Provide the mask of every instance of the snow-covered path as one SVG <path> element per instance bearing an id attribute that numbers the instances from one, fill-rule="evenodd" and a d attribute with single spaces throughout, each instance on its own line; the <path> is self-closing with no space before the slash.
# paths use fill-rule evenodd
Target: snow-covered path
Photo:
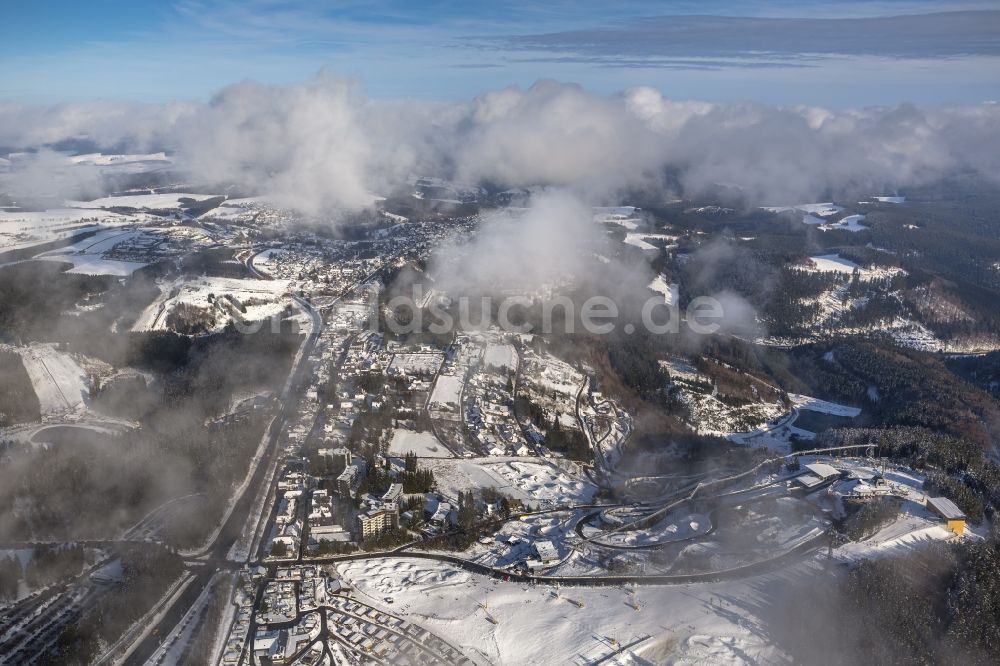
<path id="1" fill-rule="evenodd" d="M 88 393 L 86 373 L 69 354 L 58 351 L 53 344 L 36 344 L 31 346 L 18 349 L 39 401 L 42 414 L 73 412 L 83 408 Z"/>
<path id="2" fill-rule="evenodd" d="M 776 572 L 738 581 L 634 588 L 622 586 L 560 588 L 498 581 L 457 569 L 447 564 L 407 558 L 360 560 L 337 567 L 344 579 L 354 586 L 364 602 L 403 615 L 455 645 L 462 646 L 466 655 L 480 664 L 700 663 L 727 664 L 774 663 L 781 656 L 764 630 L 772 600 L 788 588 L 815 575 L 816 560 L 809 560 Z"/>

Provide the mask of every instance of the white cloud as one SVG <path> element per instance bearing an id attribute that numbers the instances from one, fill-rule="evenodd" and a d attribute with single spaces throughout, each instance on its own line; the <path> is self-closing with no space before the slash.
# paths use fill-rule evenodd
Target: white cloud
<path id="1" fill-rule="evenodd" d="M 207 104 L 132 105 L 97 103 L 48 107 L 0 106 L 0 145 L 27 148 L 83 137 L 103 147 L 136 151 L 167 150 L 187 176 L 203 181 L 232 182 L 316 214 L 335 207 L 356 208 L 402 184 L 411 173 L 430 174 L 509 187 L 541 184 L 569 188 L 589 202 L 612 198 L 620 190 L 658 183 L 667 168 L 677 174 L 687 194 L 697 194 L 719 182 L 740 187 L 753 202 L 781 204 L 806 201 L 828 193 L 901 189 L 967 170 L 994 177 L 1000 170 L 1000 105 L 929 109 L 907 106 L 851 110 L 674 101 L 647 87 L 612 95 L 594 94 L 574 85 L 543 81 L 527 89 L 511 88 L 485 93 L 468 102 L 441 103 L 367 98 L 354 82 L 323 73 L 310 81 L 293 85 L 238 84 L 224 89 Z M 7 178 L 7 189 L 21 186 Z"/>

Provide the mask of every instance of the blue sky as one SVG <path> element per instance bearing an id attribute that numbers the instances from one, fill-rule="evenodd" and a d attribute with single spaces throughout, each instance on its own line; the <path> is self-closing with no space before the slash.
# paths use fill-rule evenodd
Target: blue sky
<path id="1" fill-rule="evenodd" d="M 925 104 L 972 103 L 1000 99 L 1000 11 L 964 12 L 997 8 L 997 2 L 931 2 L 924 0 L 876 0 L 872 2 L 775 1 L 754 3 L 727 1 L 512 2 L 508 3 L 248 0 L 154 2 L 112 0 L 7 2 L 0 50 L 0 100 L 35 103 L 104 99 L 157 102 L 179 99 L 204 100 L 225 84 L 247 79 L 276 83 L 304 80 L 323 68 L 358 79 L 370 96 L 457 99 L 509 85 L 527 86 L 541 77 L 575 82 L 595 91 L 608 92 L 648 84 L 675 98 L 849 107 L 913 102 Z"/>

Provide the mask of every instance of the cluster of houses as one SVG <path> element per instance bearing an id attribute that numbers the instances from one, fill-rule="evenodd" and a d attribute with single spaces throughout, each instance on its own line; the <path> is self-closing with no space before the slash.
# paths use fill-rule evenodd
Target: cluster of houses
<path id="1" fill-rule="evenodd" d="M 332 509 L 332 500 L 327 490 L 323 489 L 312 490 L 310 509 L 307 519 L 309 540 L 308 547 L 308 552 L 313 553 L 317 552 L 323 543 L 337 543 L 346 544 L 352 541 L 351 533 L 336 521 Z"/>
<path id="2" fill-rule="evenodd" d="M 520 374 L 519 393 L 528 397 L 533 402 L 544 408 L 548 412 L 559 416 L 563 425 L 569 427 L 576 422 L 575 408 L 577 395 L 585 380 L 583 373 L 564 361 L 543 350 L 536 350 L 529 344 L 522 348 L 522 369 Z M 593 402 L 599 404 L 605 399 L 597 392 L 590 395 Z"/>
<path id="3" fill-rule="evenodd" d="M 445 356 L 442 352 L 435 348 L 427 345 L 420 345 L 412 349 L 404 348 L 396 342 L 392 342 L 387 347 L 386 352 L 393 354 L 386 371 L 387 376 L 412 378 L 416 382 L 423 382 L 423 386 L 415 386 L 417 390 L 430 390 L 430 381 L 437 373 L 442 366 Z"/>
<path id="4" fill-rule="evenodd" d="M 427 493 L 424 498 L 423 509 L 425 523 L 421 530 L 422 534 L 427 537 L 433 537 L 453 527 L 457 522 L 457 502 L 438 493 Z"/>
<path id="5" fill-rule="evenodd" d="M 333 601 L 333 608 L 328 615 L 327 628 L 334 633 L 339 644 L 348 648 L 358 658 L 357 663 L 411 664 L 472 664 L 454 648 L 448 645 L 425 629 L 407 622 L 401 618 L 385 613 L 351 598 L 341 597 Z M 434 656 L 429 654 L 427 649 L 433 650 Z"/>
<path id="6" fill-rule="evenodd" d="M 208 241 L 202 237 L 193 237 L 170 227 L 161 227 L 152 233 L 146 231 L 125 237 L 122 241 L 116 243 L 101 256 L 106 259 L 126 262 L 152 264 L 167 258 L 182 256 L 190 251 L 196 245 L 208 245 Z"/>
<path id="7" fill-rule="evenodd" d="M 483 450 L 493 456 L 516 455 L 532 455 L 533 451 L 529 446 L 514 415 L 513 406 L 514 397 L 509 389 L 510 376 L 506 373 L 482 369 L 470 376 L 466 383 L 464 409 L 466 425 L 471 439 Z"/>
<path id="8" fill-rule="evenodd" d="M 381 406 L 378 397 L 356 388 L 352 379 L 373 371 L 381 371 L 386 361 L 379 352 L 381 348 L 381 336 L 373 332 L 366 332 L 355 337 L 344 351 L 338 374 L 341 378 L 336 387 L 336 403 L 326 404 L 325 411 L 324 438 L 328 445 L 337 448 L 346 446 L 353 425 L 360 415 L 363 409 L 376 409 Z M 329 368 L 336 361 L 332 354 L 325 364 Z"/>
<path id="9" fill-rule="evenodd" d="M 241 661 L 243 647 L 248 639 L 254 608 L 256 588 L 254 580 L 256 576 L 262 575 L 264 570 L 258 567 L 253 572 L 246 570 L 240 572 L 237 582 L 232 601 L 236 608 L 232 625 L 229 630 L 221 662 L 225 666 L 233 666 Z"/>
<path id="10" fill-rule="evenodd" d="M 386 265 L 401 265 L 405 256 L 418 256 L 448 232 L 444 225 L 402 225 L 402 229 L 369 243 L 363 254 L 354 243 L 317 238 L 311 234 L 274 246 L 266 261 L 266 271 L 273 276 L 291 280 L 293 290 L 308 298 L 323 314 L 324 322 L 309 360 L 309 384 L 282 438 L 282 460 L 269 545 L 281 544 L 290 558 L 300 555 L 303 536 L 308 536 L 306 554 L 314 553 L 322 544 L 351 541 L 398 527 L 408 514 L 399 512 L 403 486 L 394 483 L 380 498 L 364 497 L 359 515 L 347 521 L 334 495 L 354 499 L 367 472 L 363 460 L 354 460 L 348 445 L 352 427 L 365 410 L 379 410 L 382 397 L 361 389 L 350 379 L 377 372 L 408 380 L 410 390 L 428 390 L 444 356 L 437 350 L 409 350 L 384 348 L 381 334 L 359 330 L 374 316 L 380 284 L 375 280 L 357 287 L 351 296 L 333 298 Z M 318 615 L 307 610 L 323 596 L 333 603 L 339 584 L 309 566 L 280 570 L 277 579 L 267 586 L 260 610 L 269 616 L 257 618 L 261 630 L 254 636 L 248 635 L 255 606 L 255 583 L 267 575 L 263 568 L 243 572 L 235 595 L 236 617 L 228 636 L 223 664 L 241 663 L 248 651 L 256 654 L 258 662 L 284 663 L 307 656 L 300 654 L 318 629 Z M 334 483 L 320 489 L 319 479 L 311 474 L 308 460 L 301 457 L 316 422 L 323 423 L 321 454 L 337 472 Z M 297 622 L 270 627 L 267 620 L 291 617 L 292 594 L 297 588 Z M 260 226 L 284 224 L 281 214 L 258 210 Z M 402 459 L 380 457 L 375 463 L 397 473 L 405 468 Z M 341 382 L 330 383 L 335 370 Z M 462 223 L 471 228 L 475 222 L 470 218 Z M 337 392 L 335 397 L 326 393 L 332 386 Z"/>
<path id="11" fill-rule="evenodd" d="M 310 238 L 310 243 L 302 243 L 292 240 L 273 245 L 266 259 L 257 258 L 256 265 L 273 277 L 292 281 L 298 290 L 315 295 L 333 295 L 341 293 L 364 276 L 370 274 L 380 266 L 383 260 L 382 255 L 369 258 L 354 257 L 348 249 L 339 245 L 337 241 L 326 241 Z"/>
<path id="12" fill-rule="evenodd" d="M 451 421 L 462 421 L 460 402 L 464 383 L 474 367 L 479 361 L 482 352 L 481 348 L 469 344 L 469 335 L 457 332 L 455 339 L 446 354 L 427 404 L 428 413 L 432 418 Z"/>
<path id="13" fill-rule="evenodd" d="M 220 663 L 230 666 L 241 662 L 244 646 L 248 638 L 252 640 L 251 649 L 259 663 L 290 663 L 295 655 L 319 636 L 320 626 L 318 615 L 311 612 L 329 604 L 340 595 L 346 594 L 348 590 L 338 578 L 330 576 L 327 571 L 311 565 L 278 568 L 273 578 L 269 579 L 267 570 L 261 566 L 240 571 L 233 599 L 236 610 Z M 260 607 L 254 608 L 258 582 L 265 582 Z M 249 636 L 252 620 L 257 624 L 254 636 Z"/>
<path id="14" fill-rule="evenodd" d="M 360 499 L 361 506 L 353 522 L 353 533 L 348 522 L 345 528 L 344 515 L 335 516 L 333 492 L 343 498 L 354 498 L 358 481 L 365 476 L 365 464 L 363 460 L 353 460 L 349 449 L 341 447 L 334 449 L 319 449 L 318 456 L 343 467 L 344 471 L 336 478 L 336 489 L 315 488 L 315 478 L 295 469 L 286 469 L 278 485 L 280 494 L 275 520 L 275 532 L 272 540 L 272 552 L 278 560 L 297 556 L 303 529 L 303 522 L 299 510 L 304 498 L 308 497 L 305 515 L 308 538 L 306 554 L 314 555 L 323 550 L 323 544 L 351 544 L 399 528 L 401 523 L 400 503 L 403 498 L 403 485 L 395 482 L 380 496 L 366 495 Z M 402 459 L 380 456 L 381 461 L 392 471 L 397 472 L 404 468 Z M 285 546 L 274 551 L 273 544 L 281 543 Z"/>
<path id="15" fill-rule="evenodd" d="M 536 571 L 549 568 L 563 561 L 558 548 L 551 539 L 533 539 L 520 536 L 499 534 L 495 537 L 496 545 L 494 549 L 496 566 L 523 571 Z"/>
<path id="16" fill-rule="evenodd" d="M 289 663 L 307 646 L 319 637 L 322 625 L 318 614 L 314 612 L 329 604 L 346 591 L 340 580 L 313 566 L 279 568 L 274 578 L 266 582 L 261 605 L 257 612 L 258 627 L 253 640 L 254 657 L 261 663 Z"/>
<path id="17" fill-rule="evenodd" d="M 293 557 L 297 555 L 299 550 L 302 532 L 302 524 L 299 514 L 299 505 L 303 490 L 288 490 L 279 498 L 275 519 L 274 534 L 271 540 L 272 547 L 271 552 L 283 557 Z"/>

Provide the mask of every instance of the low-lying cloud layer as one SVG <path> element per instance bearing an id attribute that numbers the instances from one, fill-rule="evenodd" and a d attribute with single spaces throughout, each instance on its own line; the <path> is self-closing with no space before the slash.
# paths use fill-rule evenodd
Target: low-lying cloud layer
<path id="1" fill-rule="evenodd" d="M 355 82 L 326 74 L 297 85 L 238 84 L 224 89 L 206 104 L 137 105 L 98 103 L 37 108 L 0 103 L 0 145 L 18 151 L 83 138 L 106 150 L 144 152 L 167 150 L 182 174 L 194 181 L 235 184 L 315 215 L 333 208 L 357 208 L 405 183 L 411 175 L 433 175 L 506 188 L 545 185 L 569 188 L 590 202 L 607 201 L 625 189 L 663 185 L 666 172 L 676 178 L 683 195 L 697 195 L 719 183 L 740 188 L 751 203 L 794 203 L 838 193 L 875 193 L 926 183 L 961 171 L 995 178 L 1000 171 L 1000 105 L 988 104 L 956 108 L 924 109 L 911 106 L 835 111 L 811 107 L 780 108 L 753 104 L 718 104 L 669 100 L 652 88 L 635 88 L 606 97 L 575 86 L 542 80 L 526 90 L 513 88 L 485 93 L 468 102 L 440 103 L 366 98 Z M 75 197 L 93 190 L 93 174 L 80 171 L 78 178 L 54 162 L 51 153 L 16 157 L 4 177 L 4 188 L 24 197 L 49 187 L 52 195 Z"/>

